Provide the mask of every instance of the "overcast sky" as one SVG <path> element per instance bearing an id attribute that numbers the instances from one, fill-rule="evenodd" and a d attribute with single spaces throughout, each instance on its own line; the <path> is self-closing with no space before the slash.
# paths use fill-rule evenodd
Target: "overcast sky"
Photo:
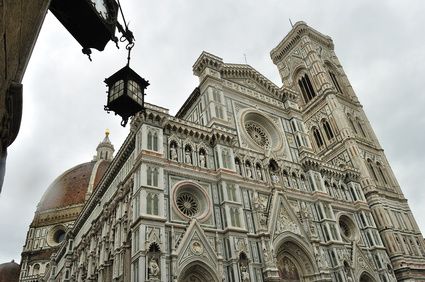
<path id="1" fill-rule="evenodd" d="M 244 53 L 249 64 L 281 87 L 277 69 L 272 63 L 269 53 L 290 30 L 289 17 L 294 22 L 302 20 L 319 31 L 333 38 L 336 52 L 383 147 L 421 229 L 425 231 L 425 150 L 425 119 L 423 113 L 425 109 L 425 96 L 423 83 L 425 76 L 425 1 L 369 1 L 329 1 L 262 1 L 240 0 L 227 1 L 171 0 L 155 1 L 121 0 L 124 12 L 136 39 L 131 63 L 134 70 L 150 81 L 146 101 L 168 108 L 174 115 L 199 81 L 192 73 L 192 65 L 203 50 L 223 58 L 227 63 L 244 63 Z M 17 139 L 9 148 L 6 176 L 0 200 L 0 263 L 12 260 L 20 261 L 20 253 L 37 204 L 48 185 L 65 170 L 92 159 L 97 145 L 103 138 L 105 127 L 111 130 L 110 139 L 118 150 L 128 132 L 128 128 L 121 128 L 119 117 L 103 112 L 106 97 L 104 79 L 125 65 L 126 55 L 123 44 L 118 51 L 111 41 L 102 53 L 94 50 L 91 63 L 81 52 L 81 47 L 54 17 L 48 12 L 24 78 L 24 105 L 21 128 Z"/>

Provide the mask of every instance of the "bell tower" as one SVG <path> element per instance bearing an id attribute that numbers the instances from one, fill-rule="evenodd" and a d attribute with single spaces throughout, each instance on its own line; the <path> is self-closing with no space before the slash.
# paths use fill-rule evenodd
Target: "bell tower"
<path id="1" fill-rule="evenodd" d="M 425 251 L 422 235 L 393 173 L 384 153 L 356 95 L 334 51 L 334 45 L 331 38 L 316 31 L 303 22 L 297 22 L 289 33 L 271 52 L 271 57 L 274 63 L 278 68 L 283 85 L 299 93 L 298 101 L 306 128 L 309 134 L 314 152 L 317 157 L 328 164 L 343 168 L 353 169 L 359 171 L 362 189 L 392 263 L 386 266 L 394 271 L 398 280 L 413 279 L 425 276 L 425 264 L 423 258 Z"/>

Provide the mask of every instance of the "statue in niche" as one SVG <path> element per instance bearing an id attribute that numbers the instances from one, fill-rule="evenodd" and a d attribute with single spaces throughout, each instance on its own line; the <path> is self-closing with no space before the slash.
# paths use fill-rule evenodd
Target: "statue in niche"
<path id="1" fill-rule="evenodd" d="M 176 148 L 174 143 L 171 144 L 170 152 L 171 160 L 178 161 L 178 157 Z"/>
<path id="2" fill-rule="evenodd" d="M 241 265 L 241 281 L 244 282 L 248 282 L 250 281 L 249 277 L 248 268 L 246 265 Z"/>
<path id="3" fill-rule="evenodd" d="M 185 163 L 187 163 L 191 164 L 192 162 L 191 152 L 190 149 L 187 148 L 185 152 Z"/>
<path id="4" fill-rule="evenodd" d="M 252 178 L 252 172 L 250 166 L 247 166 L 246 169 L 246 174 L 248 178 Z"/>
<path id="5" fill-rule="evenodd" d="M 155 258 L 151 258 L 148 269 L 149 271 L 149 278 L 158 278 L 159 276 L 160 269 L 158 264 Z"/>
<path id="6" fill-rule="evenodd" d="M 202 167 L 206 167 L 206 159 L 205 155 L 203 151 L 201 151 L 200 154 L 200 166 Z"/>
<path id="7" fill-rule="evenodd" d="M 273 184 L 276 184 L 280 182 L 278 181 L 280 181 L 278 176 L 277 176 L 275 172 L 272 172 L 271 175 L 271 179 Z"/>
<path id="8" fill-rule="evenodd" d="M 256 169 L 257 175 L 257 179 L 259 180 L 263 180 L 262 177 L 261 169 L 257 167 L 257 171 Z"/>

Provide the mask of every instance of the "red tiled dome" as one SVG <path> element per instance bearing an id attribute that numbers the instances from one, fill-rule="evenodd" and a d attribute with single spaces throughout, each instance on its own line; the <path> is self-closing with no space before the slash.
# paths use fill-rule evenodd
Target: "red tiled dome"
<path id="1" fill-rule="evenodd" d="M 12 262 L 0 264 L 0 282 L 14 282 L 19 280 L 19 276 L 20 268 L 19 264 L 15 263 L 13 260 Z"/>
<path id="2" fill-rule="evenodd" d="M 45 192 L 37 207 L 36 213 L 52 209 L 61 208 L 78 204 L 84 203 L 87 191 L 91 180 L 94 189 L 102 177 L 110 163 L 109 161 L 102 160 L 97 167 L 96 165 L 96 161 L 89 162 L 78 165 L 68 170 L 58 177 L 54 181 Z"/>

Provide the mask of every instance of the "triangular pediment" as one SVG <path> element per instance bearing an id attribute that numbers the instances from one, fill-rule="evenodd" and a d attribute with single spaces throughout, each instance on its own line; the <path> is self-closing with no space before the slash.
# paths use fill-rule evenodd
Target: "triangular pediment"
<path id="1" fill-rule="evenodd" d="M 272 208 L 271 219 L 269 222 L 269 230 L 272 235 L 273 233 L 273 239 L 275 239 L 280 235 L 285 232 L 294 234 L 299 236 L 303 238 L 307 238 L 307 235 L 302 227 L 302 225 L 296 215 L 290 204 L 282 193 L 275 192 L 274 197 Z"/>
<path id="2" fill-rule="evenodd" d="M 372 262 L 370 260 L 356 243 L 353 243 L 353 247 L 352 262 L 353 269 L 357 269 L 357 271 L 356 276 L 359 277 L 365 271 L 367 271 L 369 275 L 371 275 L 377 280 L 375 281 L 379 281 L 379 278 L 375 276 L 376 271 L 374 267 Z"/>
<path id="3" fill-rule="evenodd" d="M 183 237 L 176 251 L 177 258 L 177 266 L 180 270 L 190 263 L 194 261 L 201 261 L 209 265 L 213 269 L 217 269 L 218 265 L 218 259 L 216 254 L 214 250 L 211 246 L 204 232 L 199 224 L 196 219 L 192 219 L 192 220 Z"/>

